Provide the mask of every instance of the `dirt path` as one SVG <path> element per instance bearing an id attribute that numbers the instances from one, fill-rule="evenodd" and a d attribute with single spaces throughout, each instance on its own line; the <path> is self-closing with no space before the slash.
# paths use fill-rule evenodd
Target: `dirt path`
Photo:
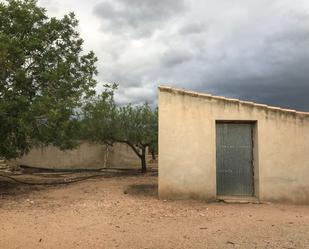
<path id="1" fill-rule="evenodd" d="M 29 186 L 13 184 L 0 184 L 0 249 L 17 248 L 132 248 L 136 249 L 181 248 L 309 248 L 309 206 L 299 206 L 271 204 L 241 204 L 207 203 L 195 201 L 163 201 L 157 199 L 157 178 L 153 176 L 128 176 L 120 177 L 91 179 L 69 185 L 55 186 Z"/>

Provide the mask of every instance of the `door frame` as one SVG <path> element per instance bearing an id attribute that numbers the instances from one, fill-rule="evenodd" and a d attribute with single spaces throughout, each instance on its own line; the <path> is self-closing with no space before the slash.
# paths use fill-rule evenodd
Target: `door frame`
<path id="1" fill-rule="evenodd" d="M 215 120 L 215 147 L 215 177 L 217 177 L 217 162 L 216 158 L 217 152 L 217 146 L 216 125 L 219 124 L 250 124 L 252 128 L 251 130 L 252 146 L 252 161 L 251 165 L 252 169 L 253 191 L 253 195 L 249 197 L 243 196 L 245 197 L 239 196 L 226 196 L 235 199 L 247 199 L 254 198 L 259 199 L 259 175 L 258 154 L 258 121 L 256 120 Z M 217 190 L 217 183 L 215 178 L 216 185 L 215 187 L 216 191 L 216 195 L 217 199 L 225 199 L 226 195 L 225 197 L 218 195 Z"/>

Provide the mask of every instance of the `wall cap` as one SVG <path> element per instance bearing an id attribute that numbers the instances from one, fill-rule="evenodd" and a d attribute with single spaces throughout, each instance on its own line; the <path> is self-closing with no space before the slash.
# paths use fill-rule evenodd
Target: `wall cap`
<path id="1" fill-rule="evenodd" d="M 292 109 L 288 109 L 272 106 L 270 106 L 253 102 L 248 101 L 244 101 L 237 99 L 232 98 L 228 98 L 221 96 L 216 96 L 206 93 L 204 93 L 196 92 L 184 89 L 170 87 L 168 86 L 159 86 L 158 88 L 160 92 L 169 92 L 181 95 L 187 95 L 193 97 L 197 97 L 210 99 L 219 100 L 227 102 L 242 104 L 254 107 L 262 108 L 266 110 L 284 112 L 284 113 L 295 114 L 309 117 L 309 112 L 307 112 L 297 111 Z"/>

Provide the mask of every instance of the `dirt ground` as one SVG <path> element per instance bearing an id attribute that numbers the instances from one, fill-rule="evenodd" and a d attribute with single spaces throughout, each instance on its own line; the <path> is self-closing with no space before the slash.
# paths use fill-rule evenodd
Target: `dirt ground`
<path id="1" fill-rule="evenodd" d="M 0 179 L 0 249 L 21 248 L 132 248 L 136 249 L 181 248 L 309 248 L 309 206 L 299 206 L 276 204 L 241 204 L 209 203 L 197 201 L 173 201 L 159 200 L 157 196 L 157 177 L 152 174 L 143 176 L 137 175 L 126 175 L 94 178 L 66 185 L 48 186 L 30 186 L 13 183 L 8 183 Z"/>

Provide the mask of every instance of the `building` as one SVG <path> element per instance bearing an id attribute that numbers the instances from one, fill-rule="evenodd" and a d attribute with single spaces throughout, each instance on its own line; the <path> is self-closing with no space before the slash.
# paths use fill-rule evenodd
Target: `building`
<path id="1" fill-rule="evenodd" d="M 159 87 L 159 198 L 193 198 L 207 200 L 211 200 L 231 198 L 251 198 L 263 201 L 274 201 L 296 203 L 309 203 L 309 113 L 275 107 L 243 101 L 166 87 Z"/>

